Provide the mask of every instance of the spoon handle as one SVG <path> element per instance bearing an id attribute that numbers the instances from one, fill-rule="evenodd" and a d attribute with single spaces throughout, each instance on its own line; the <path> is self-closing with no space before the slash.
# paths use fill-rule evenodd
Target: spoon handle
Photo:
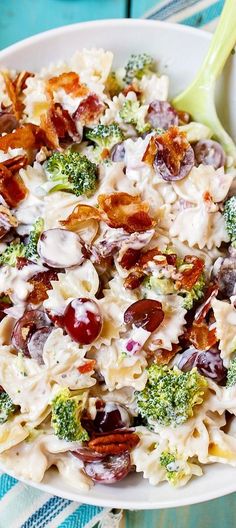
<path id="1" fill-rule="evenodd" d="M 198 78 L 201 76 L 203 80 L 205 79 L 209 82 L 210 79 L 213 83 L 218 78 L 221 73 L 227 59 L 233 49 L 236 42 L 236 0 L 226 0 L 217 28 L 212 38 L 210 46 L 207 54 L 199 71 Z"/>

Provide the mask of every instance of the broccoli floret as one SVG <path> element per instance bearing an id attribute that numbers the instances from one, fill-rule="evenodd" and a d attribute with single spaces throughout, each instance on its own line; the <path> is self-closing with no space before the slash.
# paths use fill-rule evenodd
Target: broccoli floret
<path id="1" fill-rule="evenodd" d="M 9 395 L 4 391 L 0 393 L 0 424 L 1 424 L 5 423 L 8 419 L 10 415 L 12 415 L 15 411 L 17 407 L 14 405 Z"/>
<path id="2" fill-rule="evenodd" d="M 179 291 L 180 295 L 184 297 L 183 303 L 183 307 L 187 310 L 190 310 L 193 306 L 194 302 L 199 300 L 203 297 L 204 293 L 204 290 L 206 282 L 204 274 L 202 273 L 199 278 L 190 291 L 184 290 L 186 291 Z"/>
<path id="3" fill-rule="evenodd" d="M 86 430 L 82 426 L 80 420 L 82 410 L 83 406 L 82 400 L 82 396 L 78 395 L 73 397 L 71 393 L 68 388 L 62 388 L 53 400 L 52 403 L 52 418 L 51 422 L 54 429 L 55 434 L 61 439 L 68 441 L 87 441 L 89 438 Z"/>
<path id="4" fill-rule="evenodd" d="M 205 378 L 198 373 L 196 369 L 193 369 L 189 372 L 183 373 L 175 366 L 172 370 L 166 366 L 161 367 L 153 363 L 148 370 L 148 380 L 145 388 L 140 392 L 136 392 L 137 404 L 141 416 L 145 418 L 155 420 L 160 424 L 166 426 L 170 425 L 175 426 L 184 423 L 187 419 L 193 415 L 193 407 L 203 402 L 204 391 L 207 386 L 207 382 Z"/>
<path id="5" fill-rule="evenodd" d="M 184 472 L 181 468 L 179 463 L 176 459 L 175 455 L 167 451 L 163 451 L 161 454 L 160 459 L 160 465 L 164 468 L 166 469 L 166 475 L 168 482 L 174 486 L 185 476 Z"/>
<path id="6" fill-rule="evenodd" d="M 127 124 L 132 124 L 136 128 L 139 133 L 143 133 L 148 132 L 151 128 L 150 123 L 146 123 L 145 120 L 146 110 L 145 106 L 140 105 L 139 101 L 129 100 L 125 101 L 122 108 L 119 113 L 122 120 Z"/>
<path id="7" fill-rule="evenodd" d="M 171 294 L 176 292 L 172 279 L 163 277 L 159 278 L 152 275 L 151 275 L 145 279 L 143 283 L 143 287 L 154 291 L 156 294 L 161 295 L 166 295 Z"/>
<path id="8" fill-rule="evenodd" d="M 97 183 L 97 166 L 89 160 L 86 156 L 76 152 L 68 151 L 63 153 L 59 152 L 54 152 L 50 158 L 46 162 L 45 167 L 46 173 L 52 183 L 55 183 L 51 189 L 52 192 L 62 190 L 72 192 L 77 196 L 84 195 L 90 196 L 95 192 Z"/>
<path id="9" fill-rule="evenodd" d="M 123 141 L 124 137 L 122 132 L 120 128 L 116 123 L 113 123 L 109 125 L 104 125 L 100 124 L 89 130 L 86 134 L 86 138 L 92 141 L 99 147 L 102 149 L 111 149 L 115 145 Z"/>
<path id="10" fill-rule="evenodd" d="M 226 229 L 231 241 L 232 245 L 236 248 L 236 195 L 233 196 L 227 200 L 224 206 L 224 211 L 223 213 L 226 225 Z"/>
<path id="11" fill-rule="evenodd" d="M 230 363 L 229 368 L 227 374 L 227 381 L 226 386 L 229 387 L 230 387 L 236 384 L 236 356 Z"/>
<path id="12" fill-rule="evenodd" d="M 38 218 L 33 226 L 32 230 L 30 231 L 28 243 L 27 242 L 25 257 L 30 258 L 34 257 L 38 255 L 37 246 L 40 235 L 43 230 L 44 224 L 44 222 L 42 218 Z"/>
<path id="13" fill-rule="evenodd" d="M 124 81 L 128 84 L 132 83 L 134 78 L 141 79 L 144 75 L 152 73 L 155 69 L 155 62 L 153 58 L 145 53 L 140 54 L 132 54 L 125 67 L 125 74 Z"/>
<path id="14" fill-rule="evenodd" d="M 11 242 L 11 243 L 0 256 L 0 265 L 4 265 L 15 266 L 17 262 L 17 258 L 21 257 L 25 257 L 26 250 L 26 246 L 23 243 L 19 242 Z"/>

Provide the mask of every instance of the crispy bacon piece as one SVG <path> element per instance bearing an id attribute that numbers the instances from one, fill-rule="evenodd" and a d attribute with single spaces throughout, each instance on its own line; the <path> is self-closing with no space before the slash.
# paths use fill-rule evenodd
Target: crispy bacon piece
<path id="1" fill-rule="evenodd" d="M 37 132 L 38 127 L 34 125 L 30 124 L 26 124 L 15 131 L 0 137 L 0 150 L 3 150 L 5 152 L 10 148 L 19 148 L 30 149 L 35 148 L 36 144 L 36 140 Z"/>
<path id="2" fill-rule="evenodd" d="M 7 203 L 11 207 L 16 207 L 26 196 L 28 192 L 21 177 L 17 174 L 12 174 L 11 170 L 7 168 L 4 164 L 0 163 L 0 192 Z"/>
<path id="3" fill-rule="evenodd" d="M 184 264 L 192 264 L 191 268 L 187 269 L 186 269 L 180 273 L 180 277 L 176 283 L 176 287 L 179 289 L 191 290 L 192 288 L 198 280 L 203 271 L 204 267 L 204 263 L 203 259 L 201 259 L 195 256 L 191 255 L 186 255 L 184 259 Z"/>
<path id="4" fill-rule="evenodd" d="M 98 198 L 99 207 L 103 214 L 103 219 L 110 227 L 117 228 L 123 228 L 130 233 L 144 231 L 152 227 L 154 223 L 148 213 L 149 206 L 146 202 L 142 202 L 139 196 L 132 196 L 127 193 L 121 192 L 113 193 L 109 195 L 100 195 Z"/>
<path id="5" fill-rule="evenodd" d="M 147 251 L 140 254 L 140 258 L 136 262 L 133 269 L 124 282 L 124 286 L 129 289 L 134 289 L 140 286 L 146 275 L 145 271 L 148 266 L 148 262 L 155 261 L 155 256 L 160 258 L 159 263 L 164 266 L 171 265 L 175 266 L 177 259 L 177 254 L 162 254 L 158 248 L 154 248 Z M 125 269 L 131 269 L 131 267 L 129 268 L 126 267 Z M 123 258 L 126 256 L 124 254 Z"/>
<path id="6" fill-rule="evenodd" d="M 172 349 L 170 350 L 163 349 L 161 348 L 155 351 L 147 352 L 148 361 L 149 360 L 151 360 L 158 365 L 164 365 L 168 364 L 173 357 L 181 350 L 181 347 L 177 344 L 172 344 Z"/>
<path id="7" fill-rule="evenodd" d="M 59 140 L 65 140 L 69 139 L 75 141 L 77 141 L 81 139 L 77 131 L 75 123 L 67 110 L 63 109 L 59 103 L 56 103 L 51 105 L 51 106 L 47 113 L 41 116 L 41 128 L 44 132 L 48 142 L 50 148 L 60 149 L 60 145 Z"/>
<path id="8" fill-rule="evenodd" d="M 30 293 L 27 299 L 27 302 L 36 305 L 41 303 L 48 298 L 47 291 L 48 290 L 52 289 L 51 281 L 57 280 L 57 272 L 54 270 L 50 270 L 38 273 L 32 277 L 28 282 L 33 285 L 33 289 Z"/>
<path id="9" fill-rule="evenodd" d="M 34 74 L 24 71 L 17 75 L 17 77 L 13 80 L 11 79 L 7 72 L 2 72 L 5 82 L 6 89 L 9 97 L 11 101 L 12 105 L 13 112 L 17 120 L 21 118 L 24 107 L 24 105 L 21 99 L 22 90 L 26 87 L 25 82 L 28 77 L 34 75 Z"/>
<path id="10" fill-rule="evenodd" d="M 91 360 L 83 365 L 82 365 L 78 367 L 78 372 L 79 370 L 80 374 L 85 374 L 93 370 L 94 370 L 96 364 L 96 360 L 92 359 Z"/>
<path id="11" fill-rule="evenodd" d="M 52 78 L 48 80 L 47 87 L 49 91 L 55 91 L 61 88 L 68 94 L 74 97 L 85 97 L 89 92 L 88 87 L 84 84 L 80 82 L 80 78 L 77 73 L 70 71 L 72 72 L 66 72 Z"/>
<path id="12" fill-rule="evenodd" d="M 98 209 L 88 205 L 83 204 L 79 204 L 74 208 L 72 212 L 68 217 L 67 219 L 60 221 L 60 224 L 67 229 L 71 230 L 72 231 L 76 231 L 79 227 L 81 222 L 87 221 L 90 220 L 101 220 L 101 214 Z"/>
<path id="13" fill-rule="evenodd" d="M 136 250 L 132 248 L 128 248 L 128 249 L 123 255 L 119 263 L 124 269 L 128 270 L 132 268 L 138 262 L 140 258 L 140 250 Z"/>
<path id="14" fill-rule="evenodd" d="M 186 138 L 185 133 L 179 131 L 178 127 L 172 126 L 164 134 L 152 136 L 143 156 L 142 161 L 154 166 L 154 167 L 164 180 L 168 181 L 181 179 L 189 173 L 194 163 L 194 154 L 192 148 Z"/>
<path id="15" fill-rule="evenodd" d="M 96 94 L 90 94 L 86 99 L 82 101 L 75 112 L 74 111 L 73 117 L 75 120 L 79 120 L 83 125 L 90 125 L 97 122 L 99 118 L 103 112 L 105 107 Z"/>
<path id="16" fill-rule="evenodd" d="M 188 332 L 188 338 L 190 342 L 196 349 L 201 350 L 207 350 L 213 347 L 217 342 L 218 341 L 215 328 L 214 328 L 210 330 L 205 322 L 198 324 L 194 322 Z"/>
<path id="17" fill-rule="evenodd" d="M 195 321 L 196 323 L 200 323 L 204 320 L 211 308 L 211 303 L 214 297 L 218 294 L 219 288 L 217 284 L 213 283 L 210 283 L 208 287 L 204 296 L 203 302 L 202 303 L 196 311 L 195 316 Z"/>

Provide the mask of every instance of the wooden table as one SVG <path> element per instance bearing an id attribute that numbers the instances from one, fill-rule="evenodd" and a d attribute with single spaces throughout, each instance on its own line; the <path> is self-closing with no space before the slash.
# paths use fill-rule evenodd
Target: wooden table
<path id="1" fill-rule="evenodd" d="M 33 34 L 63 25 L 82 21 L 109 18 L 122 18 L 127 16 L 140 17 L 156 4 L 158 0 L 112 0 L 0 0 L 0 49 Z M 169 510 L 138 512 L 125 512 L 125 528 L 232 528 L 236 525 L 234 512 L 235 502 L 235 494 L 226 497 L 198 505 Z"/>

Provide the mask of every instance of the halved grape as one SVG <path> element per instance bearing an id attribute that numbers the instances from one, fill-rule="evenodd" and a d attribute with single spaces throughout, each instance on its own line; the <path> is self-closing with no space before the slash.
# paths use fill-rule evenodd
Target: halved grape
<path id="1" fill-rule="evenodd" d="M 148 331 L 148 332 L 152 332 L 156 330 L 164 319 L 164 313 L 162 309 L 162 305 L 159 301 L 147 299 L 144 299 L 137 301 L 128 307 L 124 314 L 124 322 L 127 324 L 133 324 L 137 327 L 141 327 Z"/>
<path id="2" fill-rule="evenodd" d="M 150 103 L 148 109 L 147 118 L 153 128 L 160 128 L 166 130 L 172 126 L 178 126 L 178 115 L 175 109 L 166 101 L 155 100 Z"/>
<path id="3" fill-rule="evenodd" d="M 34 333 L 41 328 L 50 326 L 50 322 L 45 312 L 38 310 L 30 310 L 25 312 L 23 316 L 18 320 L 13 329 L 12 336 L 12 343 L 15 348 L 20 351 L 29 356 L 30 354 L 28 347 L 28 343 Z"/>
<path id="4" fill-rule="evenodd" d="M 227 370 L 224 366 L 219 350 L 216 347 L 209 350 L 203 351 L 198 351 L 194 348 L 188 349 L 182 354 L 178 363 L 178 368 L 185 372 L 190 371 L 194 367 L 196 367 L 199 373 L 206 377 L 213 379 L 217 383 L 222 383 L 225 379 L 227 374 Z"/>
<path id="5" fill-rule="evenodd" d="M 120 162 L 124 160 L 125 156 L 125 146 L 124 142 L 122 142 L 115 145 L 114 146 L 111 150 L 111 158 L 113 162 Z"/>
<path id="6" fill-rule="evenodd" d="M 92 450 L 88 447 L 80 447 L 75 450 L 77 451 L 71 451 L 72 454 L 76 457 L 84 462 L 98 462 L 106 458 L 106 455 L 101 454 Z"/>
<path id="7" fill-rule="evenodd" d="M 117 430 L 115 429 L 129 428 L 131 422 L 129 413 L 124 406 L 118 403 L 114 402 L 106 402 L 103 408 L 97 410 L 96 416 L 93 422 L 94 429 L 98 432 L 104 433 L 109 432 Z"/>
<path id="8" fill-rule="evenodd" d="M 174 172 L 173 167 L 169 164 L 168 155 L 167 157 L 161 148 L 158 152 L 155 157 L 153 165 L 155 171 L 166 181 L 176 181 L 181 180 L 187 176 L 191 170 L 194 165 L 194 153 L 193 149 L 190 145 L 187 149 L 179 167 L 178 172 Z"/>
<path id="9" fill-rule="evenodd" d="M 97 482 L 101 482 L 103 484 L 111 484 L 121 480 L 126 477 L 130 470 L 131 466 L 130 456 L 128 452 L 125 452 L 120 455 L 115 455 L 109 456 L 102 461 L 98 462 L 86 463 L 84 465 L 84 470 L 87 475 L 93 480 Z"/>
<path id="10" fill-rule="evenodd" d="M 44 231 L 41 235 L 38 244 L 38 252 L 44 262 L 49 266 L 55 268 L 66 268 L 81 264 L 84 259 L 82 249 L 82 247 L 79 236 L 74 232 L 64 229 L 56 228 Z"/>
<path id="11" fill-rule="evenodd" d="M 39 364 L 43 364 L 43 360 L 42 357 L 44 345 L 52 330 L 52 327 L 43 327 L 33 333 L 29 340 L 27 344 L 30 357 L 36 360 Z"/>
<path id="12" fill-rule="evenodd" d="M 90 344 L 99 336 L 102 328 L 102 317 L 98 306 L 96 302 L 88 298 L 78 298 L 73 300 L 68 304 L 64 313 L 63 321 L 65 329 L 72 339 L 78 343 L 85 345 Z"/>
<path id="13" fill-rule="evenodd" d="M 225 165 L 226 157 L 223 149 L 221 145 L 217 142 L 210 139 L 204 139 L 199 141 L 198 141 L 194 147 L 195 157 L 197 164 L 212 165 L 216 169 Z"/>

